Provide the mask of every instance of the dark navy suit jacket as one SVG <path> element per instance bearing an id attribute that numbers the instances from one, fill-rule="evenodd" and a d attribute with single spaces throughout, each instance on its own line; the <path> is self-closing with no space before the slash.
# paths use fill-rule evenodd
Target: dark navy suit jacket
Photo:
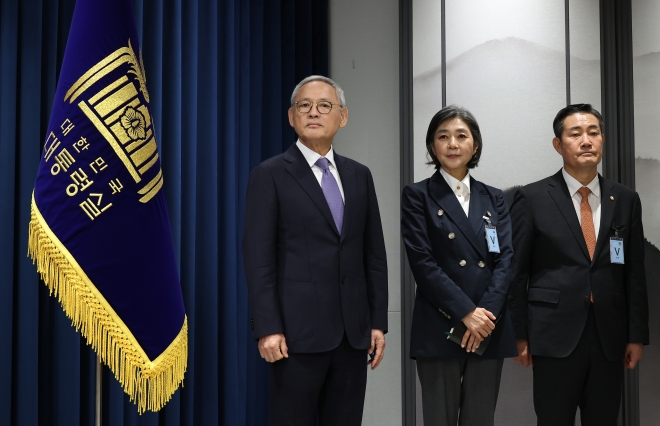
<path id="1" fill-rule="evenodd" d="M 402 234 L 408 258 L 417 286 L 412 328 L 410 357 L 453 358 L 480 357 L 447 340 L 445 334 L 476 307 L 486 308 L 499 319 L 483 358 L 501 358 L 517 356 L 514 334 L 506 303 L 510 277 L 510 263 L 513 255 L 509 212 L 501 190 L 485 185 L 471 177 L 469 213 L 468 217 L 450 187 L 440 173 L 436 172 L 431 178 L 404 187 L 402 198 Z M 492 253 L 488 251 L 485 235 L 486 222 L 483 216 L 488 217 L 497 230 L 500 253 Z"/>
<path id="2" fill-rule="evenodd" d="M 308 353 L 323 352 L 336 348 L 345 334 L 353 348 L 369 349 L 372 328 L 387 331 L 388 286 L 385 248 L 379 209 L 371 173 L 366 166 L 335 153 L 334 158 L 344 191 L 345 200 L 344 219 L 340 236 L 319 183 L 298 147 L 294 144 L 284 153 L 263 162 L 252 171 L 248 184 L 243 241 L 244 263 L 251 307 L 253 338 L 283 332 L 290 352 Z"/>
<path id="3" fill-rule="evenodd" d="M 603 350 L 610 361 L 623 360 L 627 342 L 648 344 L 649 339 L 647 294 L 644 263 L 644 241 L 640 198 L 636 192 L 612 181 L 599 177 L 601 190 L 601 220 L 593 262 L 590 258 L 578 218 L 561 170 L 557 174 L 523 187 L 516 192 L 511 208 L 513 222 L 515 255 L 512 269 L 513 275 L 509 300 L 517 339 L 527 339 L 532 355 L 562 358 L 568 356 L 575 348 L 585 327 L 590 306 L 589 295 L 593 292 L 595 318 Z M 610 260 L 610 238 L 615 236 L 615 228 L 624 245 L 624 264 L 613 264 Z"/>

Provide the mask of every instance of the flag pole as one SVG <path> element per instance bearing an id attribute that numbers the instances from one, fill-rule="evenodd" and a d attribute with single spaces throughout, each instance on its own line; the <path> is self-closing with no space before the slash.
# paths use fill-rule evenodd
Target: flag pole
<path id="1" fill-rule="evenodd" d="M 95 426 L 101 426 L 101 395 L 102 389 L 101 391 L 102 379 L 102 366 L 101 361 L 99 356 L 97 356 L 96 377 L 96 387 L 95 418 Z"/>

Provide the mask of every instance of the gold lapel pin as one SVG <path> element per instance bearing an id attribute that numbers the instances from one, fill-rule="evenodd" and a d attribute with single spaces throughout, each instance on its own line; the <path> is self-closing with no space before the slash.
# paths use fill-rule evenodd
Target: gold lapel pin
<path id="1" fill-rule="evenodd" d="M 610 196 L 610 199 L 613 200 L 614 200 L 614 196 Z"/>

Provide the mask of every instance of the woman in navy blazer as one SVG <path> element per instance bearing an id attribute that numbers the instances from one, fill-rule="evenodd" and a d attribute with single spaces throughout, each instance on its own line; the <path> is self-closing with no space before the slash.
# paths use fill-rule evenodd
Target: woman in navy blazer
<path id="1" fill-rule="evenodd" d="M 410 357 L 417 360 L 417 368 L 422 390 L 424 424 L 436 426 L 476 425 L 483 426 L 493 425 L 495 408 L 504 358 L 518 356 L 511 320 L 506 307 L 507 293 L 510 281 L 510 266 L 513 253 L 509 212 L 502 191 L 475 180 L 468 172 L 479 163 L 483 145 L 478 123 L 472 114 L 462 107 L 448 106 L 437 113 L 430 122 L 426 138 L 428 157 L 437 170 L 432 177 L 405 187 L 402 196 L 402 234 L 408 258 L 417 286 L 411 336 Z M 462 323 L 467 327 L 460 344 L 448 340 L 446 334 Z M 487 243 L 486 225 L 494 227 L 499 250 Z M 477 349 L 488 336 L 487 345 L 482 355 L 477 354 Z"/>

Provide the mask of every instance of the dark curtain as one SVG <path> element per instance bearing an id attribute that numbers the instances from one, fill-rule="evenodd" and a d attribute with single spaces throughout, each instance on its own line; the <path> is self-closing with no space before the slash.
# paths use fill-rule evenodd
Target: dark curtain
<path id="1" fill-rule="evenodd" d="M 245 192 L 249 172 L 259 161 L 282 152 L 296 140 L 285 114 L 293 86 L 308 74 L 328 74 L 327 0 L 133 0 L 140 35 L 152 107 L 162 159 L 169 209 L 189 326 L 189 360 L 184 385 L 160 413 L 139 414 L 105 366 L 102 381 L 103 425 L 266 425 L 267 414 L 267 368 L 250 337 L 249 314 L 241 251 Z M 50 425 L 94 425 L 96 357 L 67 319 L 55 298 L 49 295 L 26 254 L 30 199 L 75 2 L 71 0 L 0 0 L 0 424 L 25 426 Z"/>

